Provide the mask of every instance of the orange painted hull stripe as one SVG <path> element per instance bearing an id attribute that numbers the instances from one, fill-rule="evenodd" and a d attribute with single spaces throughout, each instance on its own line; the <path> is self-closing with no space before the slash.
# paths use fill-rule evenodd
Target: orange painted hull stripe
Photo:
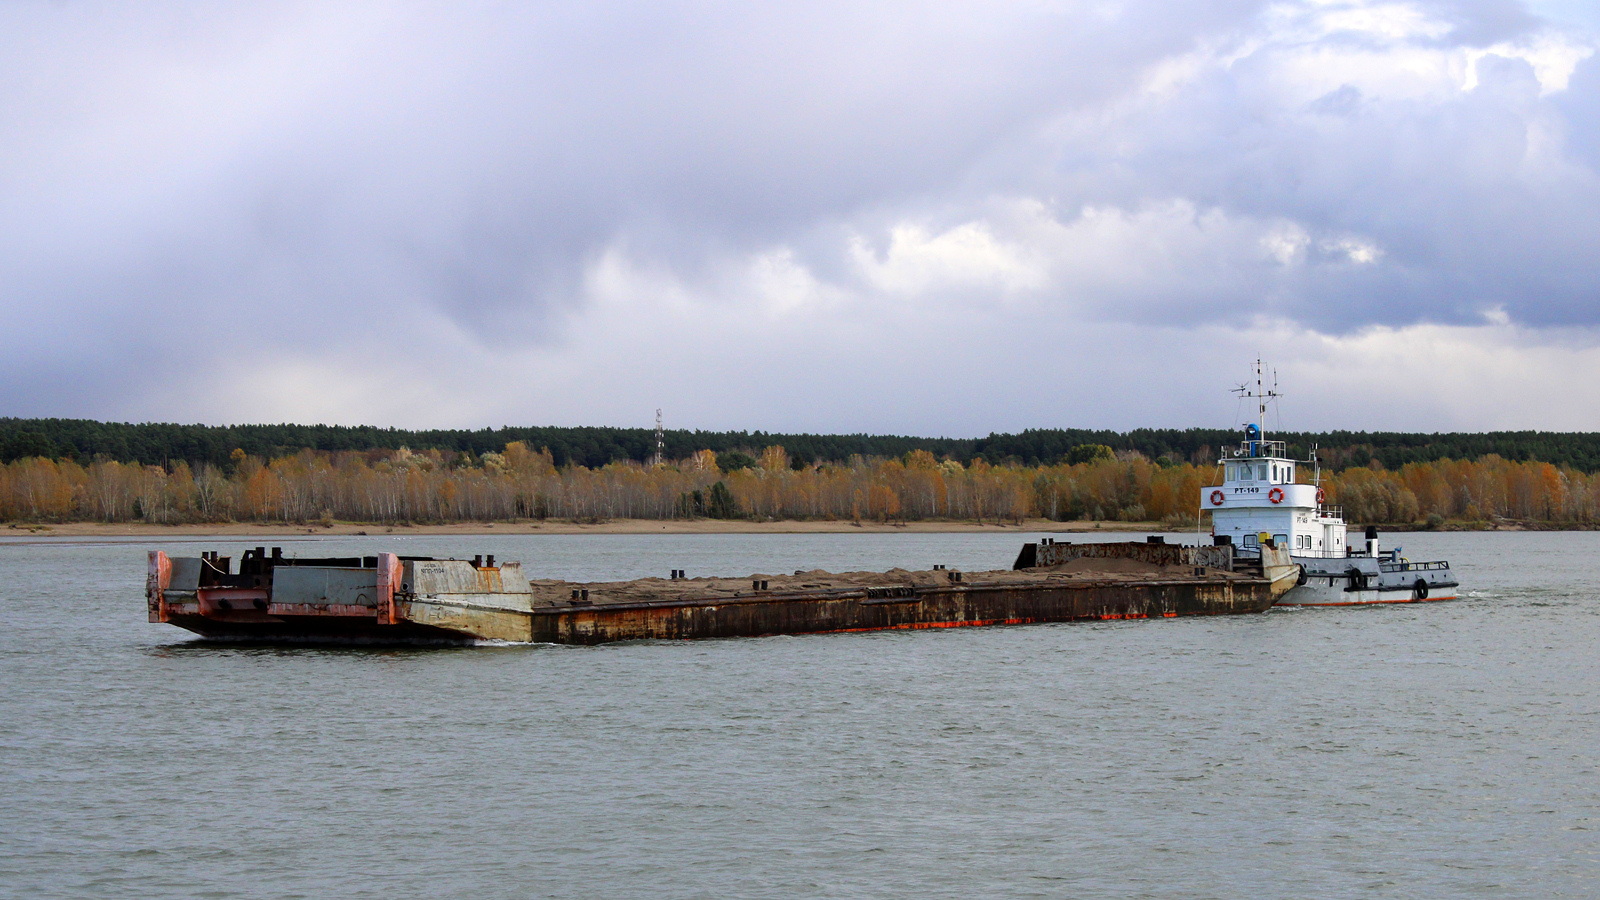
<path id="1" fill-rule="evenodd" d="M 1108 614 L 1096 616 L 1088 616 L 1071 619 L 1045 618 L 1017 618 L 955 621 L 924 623 L 910 623 L 897 625 L 847 628 L 808 633 L 849 633 L 888 630 L 919 630 L 928 629 L 1047 623 L 1052 622 L 1069 622 L 1147 619 L 1151 616 L 1140 614 Z M 1165 612 L 1160 615 L 1165 618 L 1178 617 L 1176 612 Z"/>

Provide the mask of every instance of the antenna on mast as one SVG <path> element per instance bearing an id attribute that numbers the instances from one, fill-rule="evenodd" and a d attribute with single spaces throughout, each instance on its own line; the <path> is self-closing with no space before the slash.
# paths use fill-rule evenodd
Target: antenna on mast
<path id="1" fill-rule="evenodd" d="M 664 462 L 664 436 L 662 420 L 662 411 L 659 407 L 656 411 L 655 433 L 656 447 L 653 464 L 660 467 Z"/>
<path id="2" fill-rule="evenodd" d="M 1272 389 L 1266 389 L 1264 385 L 1264 368 L 1262 360 L 1258 357 L 1255 363 L 1255 388 L 1252 392 L 1247 382 L 1232 390 L 1242 399 L 1252 399 L 1256 401 L 1257 409 L 1257 424 L 1258 433 L 1265 437 L 1265 414 L 1268 404 L 1276 401 L 1281 395 L 1277 389 L 1277 381 L 1276 370 L 1272 371 Z"/>

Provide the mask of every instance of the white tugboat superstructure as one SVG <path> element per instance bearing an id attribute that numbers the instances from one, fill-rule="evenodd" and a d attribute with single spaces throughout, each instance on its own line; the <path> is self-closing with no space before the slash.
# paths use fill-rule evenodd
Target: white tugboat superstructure
<path id="1" fill-rule="evenodd" d="M 1315 448 L 1307 460 L 1290 459 L 1285 442 L 1266 440 L 1264 429 L 1266 405 L 1280 396 L 1275 389 L 1264 389 L 1261 360 L 1257 360 L 1255 390 L 1244 384 L 1235 392 L 1257 403 L 1257 421 L 1246 426 L 1244 440 L 1219 460 L 1223 484 L 1201 488 L 1200 508 L 1211 511 L 1213 543 L 1234 545 L 1238 554 L 1259 553 L 1262 544 L 1289 549 L 1292 558 L 1302 569 L 1298 585 L 1278 601 L 1278 605 L 1349 605 L 1455 599 L 1457 583 L 1447 561 L 1413 563 L 1401 556 L 1401 548 L 1381 552 L 1375 528 L 1367 528 L 1363 547 L 1350 547 L 1341 507 L 1326 505 Z M 1309 475 L 1309 484 L 1299 481 Z"/>

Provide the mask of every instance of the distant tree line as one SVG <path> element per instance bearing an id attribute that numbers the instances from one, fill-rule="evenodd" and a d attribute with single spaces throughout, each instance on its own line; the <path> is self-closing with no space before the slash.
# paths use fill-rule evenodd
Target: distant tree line
<path id="1" fill-rule="evenodd" d="M 0 418 L 0 463 L 29 458 L 68 459 L 85 464 L 96 459 L 165 466 L 181 461 L 195 467 L 205 464 L 226 468 L 235 449 L 268 460 L 308 450 L 321 452 L 438 451 L 477 457 L 516 442 L 548 450 L 556 467 L 578 465 L 593 469 L 622 461 L 648 462 L 656 451 L 652 428 L 567 427 L 508 427 L 471 430 L 408 430 L 377 427 L 279 424 L 222 426 L 100 422 L 91 420 Z M 733 431 L 667 430 L 664 437 L 666 458 L 682 460 L 703 449 L 753 461 L 766 447 L 781 446 L 795 467 L 846 461 L 854 457 L 893 459 L 918 450 L 967 465 L 979 459 L 990 466 L 1050 466 L 1084 461 L 1081 448 L 1099 445 L 1112 454 L 1136 453 L 1151 461 L 1211 465 L 1221 449 L 1241 440 L 1237 430 L 1192 428 L 1135 430 L 1041 429 L 976 438 L 938 438 L 858 434 L 828 435 Z M 1302 458 L 1316 445 L 1325 466 L 1336 471 L 1377 462 L 1391 471 L 1413 463 L 1482 458 L 1491 455 L 1513 462 L 1539 461 L 1587 473 L 1600 472 L 1600 433 L 1545 432 L 1423 433 L 1331 431 L 1273 433 L 1271 438 L 1289 443 L 1292 454 Z"/>
<path id="2" fill-rule="evenodd" d="M 334 523 L 482 522 L 549 518 L 594 521 L 609 519 L 948 519 L 1014 523 L 1033 516 L 1056 520 L 1162 521 L 1170 527 L 1190 527 L 1202 516 L 1201 491 L 1221 480 L 1220 466 L 1156 460 L 1101 444 L 1079 444 L 1054 465 L 990 464 L 980 456 L 965 463 L 918 449 L 890 458 L 854 455 L 842 463 L 797 463 L 780 444 L 754 454 L 706 449 L 657 465 L 622 459 L 594 469 L 577 463 L 558 467 L 551 452 L 512 441 L 500 451 L 304 451 L 262 458 L 236 448 L 222 465 L 124 463 L 102 457 L 86 462 L 37 454 L 0 465 L 0 521 Z M 1538 461 L 1511 461 L 1492 454 L 1476 460 L 1409 463 L 1394 471 L 1376 461 L 1322 474 L 1328 503 L 1341 504 L 1351 523 L 1478 523 L 1506 519 L 1588 527 L 1600 523 L 1600 475 Z"/>

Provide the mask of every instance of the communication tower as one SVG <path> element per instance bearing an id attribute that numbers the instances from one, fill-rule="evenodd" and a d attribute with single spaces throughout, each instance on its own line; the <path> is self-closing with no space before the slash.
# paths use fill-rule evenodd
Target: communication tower
<path id="1" fill-rule="evenodd" d="M 662 411 L 659 407 L 656 411 L 656 423 L 655 428 L 656 450 L 654 457 L 654 465 L 659 466 L 664 464 L 664 436 L 662 420 Z"/>

